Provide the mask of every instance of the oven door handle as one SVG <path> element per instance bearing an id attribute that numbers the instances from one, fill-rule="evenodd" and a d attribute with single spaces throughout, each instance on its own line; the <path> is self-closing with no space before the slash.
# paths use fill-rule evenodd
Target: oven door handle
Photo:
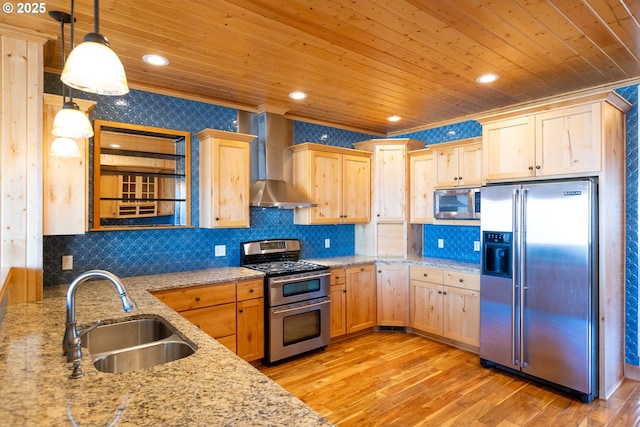
<path id="1" fill-rule="evenodd" d="M 298 311 L 302 309 L 306 309 L 331 303 L 331 299 L 328 299 L 321 302 L 316 303 L 297 307 L 288 309 L 275 310 L 274 309 L 273 314 L 280 314 L 294 311 Z"/>
<path id="2" fill-rule="evenodd" d="M 330 276 L 330 272 L 326 272 L 326 273 L 317 274 L 287 279 L 271 278 L 270 281 L 271 284 L 282 284 L 286 283 L 299 282 L 303 280 L 315 279 Z"/>

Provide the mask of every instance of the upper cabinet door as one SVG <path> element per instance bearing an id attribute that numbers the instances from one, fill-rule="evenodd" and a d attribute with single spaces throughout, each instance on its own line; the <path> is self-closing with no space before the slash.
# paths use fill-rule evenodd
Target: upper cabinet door
<path id="1" fill-rule="evenodd" d="M 374 176 L 376 192 L 375 197 L 375 214 L 377 222 L 402 222 L 406 220 L 406 147 L 402 145 L 381 145 L 375 147 L 375 157 Z"/>
<path id="2" fill-rule="evenodd" d="M 534 177 L 536 168 L 534 142 L 534 119 L 531 115 L 489 123 L 483 126 L 482 146 L 483 166 L 483 174 L 487 181 Z"/>
<path id="3" fill-rule="evenodd" d="M 466 144 L 458 148 L 459 169 L 458 186 L 465 186 L 480 185 L 482 181 L 482 142 L 478 142 L 473 144 Z"/>
<path id="4" fill-rule="evenodd" d="M 309 196 L 311 200 L 315 202 L 318 206 L 311 209 L 312 215 L 312 222 L 317 224 L 326 223 L 337 223 L 341 222 L 342 177 L 342 155 L 334 153 L 321 151 L 311 151 L 311 166 L 310 173 L 311 182 L 309 188 L 311 190 Z"/>
<path id="5" fill-rule="evenodd" d="M 250 226 L 249 203 L 250 180 L 249 143 L 256 136 L 245 134 L 209 129 L 205 129 L 197 134 L 200 144 L 200 227 L 208 228 L 229 227 L 237 228 Z"/>
<path id="6" fill-rule="evenodd" d="M 342 216 L 343 222 L 352 223 L 365 223 L 370 221 L 370 216 L 371 208 L 370 204 L 371 182 L 371 161 L 370 157 L 357 156 L 344 154 L 343 159 L 343 174 L 342 197 Z"/>
<path id="7" fill-rule="evenodd" d="M 463 178 L 459 174 L 459 164 L 458 149 L 455 147 L 437 148 L 437 144 L 434 148 L 436 167 L 436 187 L 450 187 L 459 185 L 458 180 Z"/>
<path id="8" fill-rule="evenodd" d="M 410 214 L 410 223 L 433 223 L 433 203 L 434 171 L 433 162 L 433 154 L 429 151 L 421 150 L 417 152 L 409 152 L 409 168 L 410 172 L 409 177 L 410 188 L 409 192 Z"/>
<path id="9" fill-rule="evenodd" d="M 542 113 L 536 116 L 536 164 L 540 166 L 536 171 L 536 176 L 545 176 L 572 173 L 599 172 L 601 168 L 600 156 L 601 136 L 601 126 L 600 122 L 601 110 L 601 103 L 594 103 Z"/>

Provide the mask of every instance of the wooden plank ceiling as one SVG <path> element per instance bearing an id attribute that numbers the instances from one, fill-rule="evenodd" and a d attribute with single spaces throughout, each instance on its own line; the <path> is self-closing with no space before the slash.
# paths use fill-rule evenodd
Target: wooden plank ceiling
<path id="1" fill-rule="evenodd" d="M 333 125 L 383 135 L 418 129 L 518 104 L 595 87 L 617 87 L 640 81 L 640 1 L 634 0 L 252 0 L 103 0 L 100 4 L 100 29 L 123 62 L 131 87 L 183 96 L 252 111 L 264 108 L 285 112 L 288 117 Z M 0 13 L 0 23 L 31 29 L 48 36 L 53 41 L 45 47 L 45 71 L 60 72 L 59 25 L 45 14 L 20 14 Z M 76 43 L 93 28 L 93 1 L 76 0 Z M 159 53 L 170 59 L 170 65 L 159 69 L 140 61 L 146 53 Z M 46 10 L 70 11 L 70 0 L 47 0 Z M 483 73 L 497 73 L 499 81 L 485 86 L 475 81 Z M 303 101 L 288 100 L 287 93 L 299 89 L 310 95 Z M 390 123 L 385 119 L 393 114 L 403 117 L 400 122 Z"/>

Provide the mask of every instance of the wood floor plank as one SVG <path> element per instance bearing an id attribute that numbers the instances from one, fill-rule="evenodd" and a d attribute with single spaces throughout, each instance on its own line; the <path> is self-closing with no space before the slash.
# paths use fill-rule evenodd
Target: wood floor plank
<path id="1" fill-rule="evenodd" d="M 608 401 L 596 399 L 591 404 L 584 404 L 573 398 L 509 373 L 480 367 L 478 355 L 415 335 L 395 332 L 373 332 L 329 345 L 326 350 L 311 353 L 272 367 L 258 366 L 261 371 L 340 427 L 384 426 L 527 427 L 615 427 L 626 427 L 640 425 L 640 383 L 626 379 Z"/>

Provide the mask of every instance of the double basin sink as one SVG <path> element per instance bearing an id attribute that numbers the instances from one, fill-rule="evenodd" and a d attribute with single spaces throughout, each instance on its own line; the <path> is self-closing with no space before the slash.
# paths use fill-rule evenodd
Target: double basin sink
<path id="1" fill-rule="evenodd" d="M 133 371 L 162 364 L 183 358 L 195 353 L 197 347 L 178 334 L 176 328 L 159 316 L 148 315 L 142 317 L 120 321 L 116 323 L 101 324 L 81 334 L 82 346 L 88 350 L 93 364 L 99 372 L 118 373 Z"/>

